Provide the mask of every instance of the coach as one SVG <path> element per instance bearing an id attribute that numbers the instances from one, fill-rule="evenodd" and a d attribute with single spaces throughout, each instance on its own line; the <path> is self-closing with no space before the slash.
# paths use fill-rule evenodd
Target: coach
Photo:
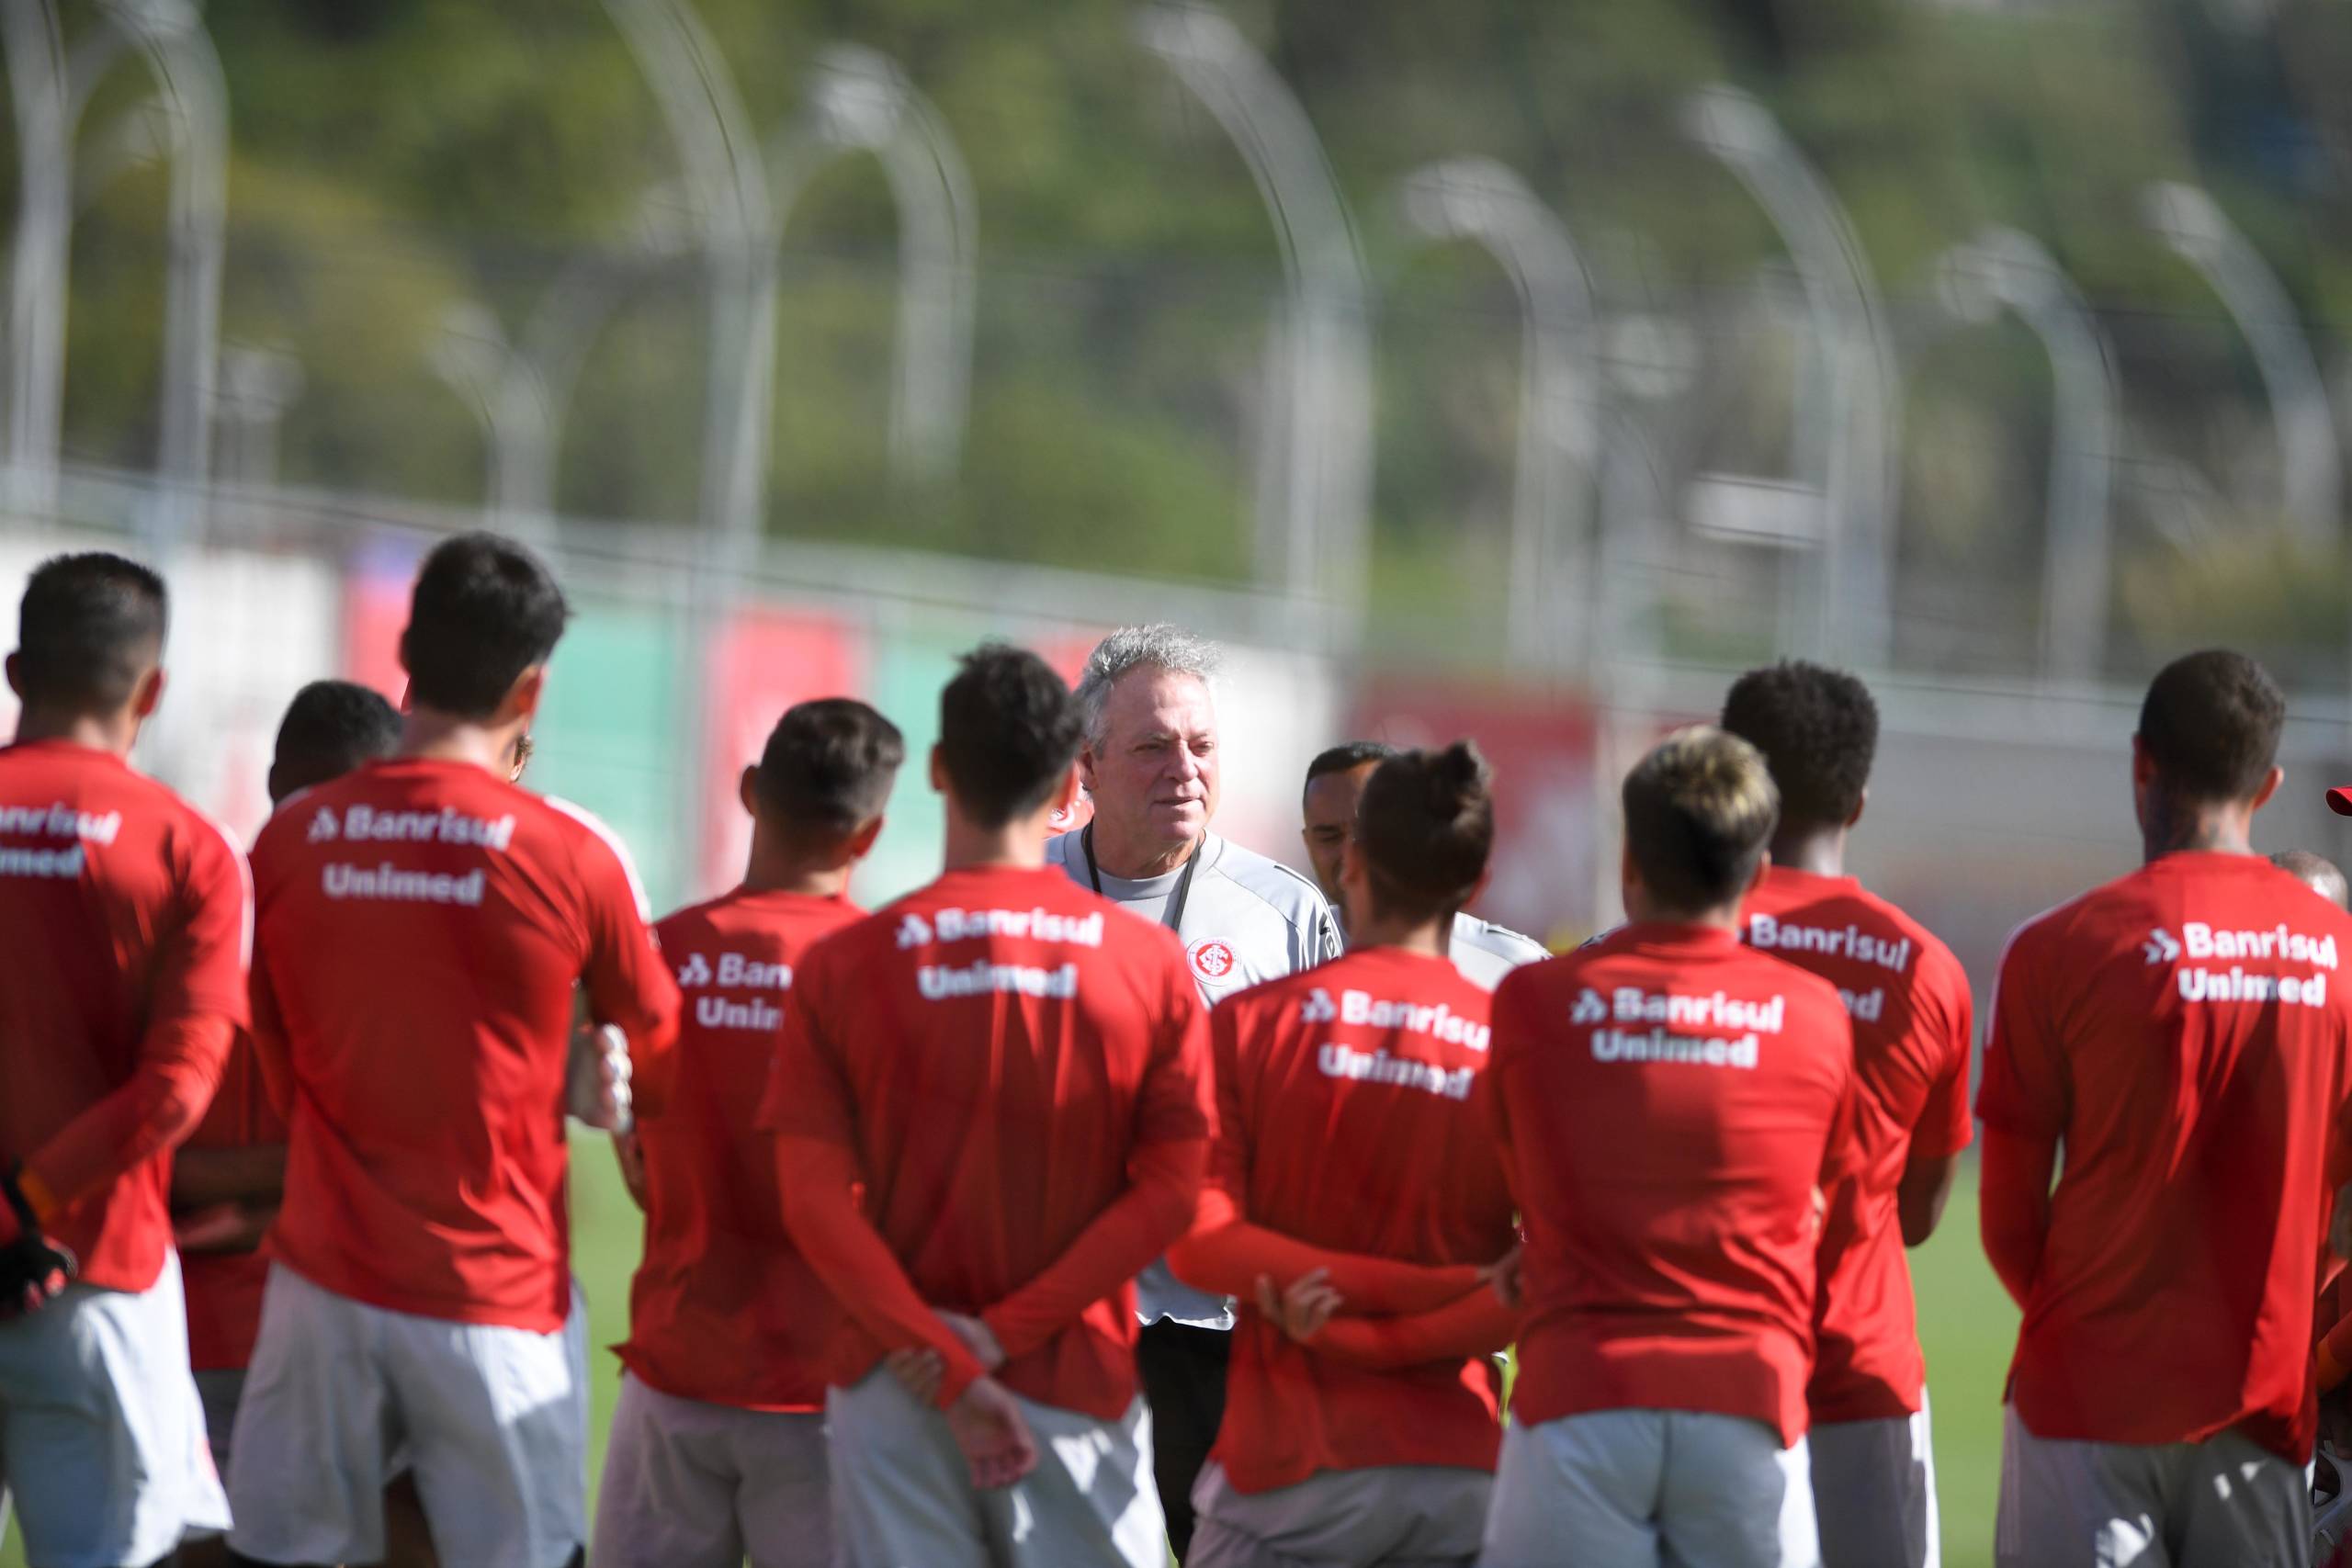
<path id="1" fill-rule="evenodd" d="M 1342 944 L 1327 900 L 1308 879 L 1210 830 L 1218 802 L 1222 761 L 1212 684 L 1222 660 L 1216 645 L 1169 624 L 1117 629 L 1093 649 L 1076 691 L 1086 726 L 1080 765 L 1095 814 L 1086 828 L 1051 840 L 1047 857 L 1080 883 L 1177 933 L 1204 1002 L 1337 957 Z M 1215 1440 L 1222 1414 L 1233 1315 L 1229 1303 L 1179 1284 L 1160 1262 L 1140 1280 L 1138 1364 L 1153 1421 L 1155 1469 L 1171 1545 L 1181 1562 L 1193 1534 L 1192 1486 Z"/>

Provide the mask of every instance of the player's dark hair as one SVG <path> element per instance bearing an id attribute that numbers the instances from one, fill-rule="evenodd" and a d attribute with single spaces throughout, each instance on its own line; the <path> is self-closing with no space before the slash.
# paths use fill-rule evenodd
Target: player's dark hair
<path id="1" fill-rule="evenodd" d="M 1804 661 L 1786 661 L 1746 672 L 1729 689 L 1720 728 L 1749 742 L 1763 754 L 1780 795 L 1782 822 L 1808 827 L 1843 826 L 1860 807 L 1873 761 L 1879 726 L 1877 705 L 1862 682 L 1852 674 Z"/>
<path id="2" fill-rule="evenodd" d="M 1330 774 L 1348 772 L 1368 763 L 1383 762 L 1400 754 L 1397 748 L 1374 740 L 1351 740 L 1333 746 L 1317 754 L 1309 763 L 1305 777 L 1305 785 L 1310 787 L 1318 779 Z"/>
<path id="3" fill-rule="evenodd" d="M 763 816 L 771 816 L 788 829 L 829 840 L 843 838 L 881 815 L 906 752 L 902 734 L 888 719 L 865 703 L 849 698 L 828 698 L 801 703 L 786 710 L 770 734 L 756 769 L 753 789 Z"/>
<path id="4" fill-rule="evenodd" d="M 1489 769 L 1475 744 L 1464 739 L 1439 751 L 1419 750 L 1392 754 L 1379 764 L 1366 784 L 1353 829 L 1354 840 L 1365 855 L 1374 906 L 1384 914 L 1418 920 L 1452 913 L 1466 902 L 1486 872 L 1495 833 Z"/>
<path id="5" fill-rule="evenodd" d="M 551 575 L 532 553 L 511 539 L 473 531 L 447 539 L 427 556 L 415 585 L 410 622 L 400 642 L 414 703 L 465 718 L 484 720 L 493 715 L 519 676 L 549 658 L 569 619 L 568 604 Z"/>
<path id="6" fill-rule="evenodd" d="M 981 828 L 998 828 L 1045 806 L 1063 782 L 1084 740 L 1084 717 L 1068 684 L 1036 654 L 1001 643 L 989 643 L 962 657 L 958 672 L 942 693 L 939 755 L 957 803 L 967 817 Z"/>
<path id="7" fill-rule="evenodd" d="M 2278 685 L 2256 660 L 2230 649 L 2211 649 L 2186 655 L 2165 667 L 2151 683 L 2141 711 L 2138 734 L 2143 750 L 2155 768 L 2160 789 L 2176 800 L 2221 804 L 2249 799 L 2259 790 L 2274 762 L 2285 716 L 2285 700 Z"/>
<path id="8" fill-rule="evenodd" d="M 1738 897 L 1753 878 L 1779 818 L 1779 796 L 1763 755 L 1746 740 L 1713 727 L 1694 726 L 1677 732 L 1655 748 L 1626 777 L 1622 793 L 1627 849 L 1648 891 L 1667 909 L 1691 913 L 1714 908 Z"/>
<path id="9" fill-rule="evenodd" d="M 267 785 L 273 803 L 337 777 L 368 761 L 390 756 L 399 748 L 401 726 L 398 713 L 382 694 L 368 686 L 340 680 L 322 680 L 304 686 L 290 702 L 277 731 Z"/>
<path id="10" fill-rule="evenodd" d="M 92 714 L 113 713 L 130 702 L 143 675 L 159 660 L 167 620 L 168 594 L 163 580 L 148 567 L 107 552 L 54 556 L 39 566 L 29 578 L 21 601 L 16 670 L 20 694 L 28 705 Z"/>

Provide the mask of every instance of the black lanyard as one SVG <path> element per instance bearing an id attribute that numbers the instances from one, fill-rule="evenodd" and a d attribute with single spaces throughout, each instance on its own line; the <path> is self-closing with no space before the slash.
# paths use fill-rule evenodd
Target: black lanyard
<path id="1" fill-rule="evenodd" d="M 1182 936 L 1181 923 L 1186 906 L 1193 874 L 1204 848 L 1205 837 L 1186 859 L 1173 893 L 1163 913 L 1162 922 L 1170 931 Z M 1081 830 L 1081 847 L 1084 852 L 1091 890 L 1099 896 L 1103 894 L 1102 879 L 1094 854 L 1092 826 L 1091 822 Z"/>

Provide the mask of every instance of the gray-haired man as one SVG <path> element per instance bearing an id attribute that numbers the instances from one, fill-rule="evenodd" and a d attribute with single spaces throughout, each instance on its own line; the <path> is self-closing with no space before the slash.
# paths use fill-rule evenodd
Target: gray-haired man
<path id="1" fill-rule="evenodd" d="M 1221 662 L 1215 644 L 1161 623 L 1116 630 L 1093 649 L 1077 690 L 1087 727 L 1081 765 L 1095 813 L 1090 825 L 1049 842 L 1048 856 L 1078 881 L 1177 933 L 1204 1002 L 1338 956 L 1342 943 L 1330 907 L 1313 883 L 1282 864 L 1222 839 L 1209 829 L 1218 803 L 1221 761 L 1212 682 Z M 1229 1303 L 1182 1286 L 1157 1263 L 1140 1280 L 1138 1364 L 1152 1415 L 1156 1476 L 1172 1544 L 1181 1561 L 1193 1529 L 1191 1489 L 1215 1439 L 1223 1407 L 1232 1314 Z"/>

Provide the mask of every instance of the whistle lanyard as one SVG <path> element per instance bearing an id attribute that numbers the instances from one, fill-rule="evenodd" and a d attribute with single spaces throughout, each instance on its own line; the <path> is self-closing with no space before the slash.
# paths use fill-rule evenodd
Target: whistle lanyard
<path id="1" fill-rule="evenodd" d="M 1182 937 L 1182 922 L 1193 876 L 1204 844 L 1203 840 L 1187 858 L 1162 917 L 1162 922 L 1167 929 Z M 1099 896 L 1103 894 L 1102 876 L 1095 858 L 1093 840 L 1093 825 L 1090 822 L 1081 831 L 1081 847 L 1084 852 L 1091 890 Z"/>

